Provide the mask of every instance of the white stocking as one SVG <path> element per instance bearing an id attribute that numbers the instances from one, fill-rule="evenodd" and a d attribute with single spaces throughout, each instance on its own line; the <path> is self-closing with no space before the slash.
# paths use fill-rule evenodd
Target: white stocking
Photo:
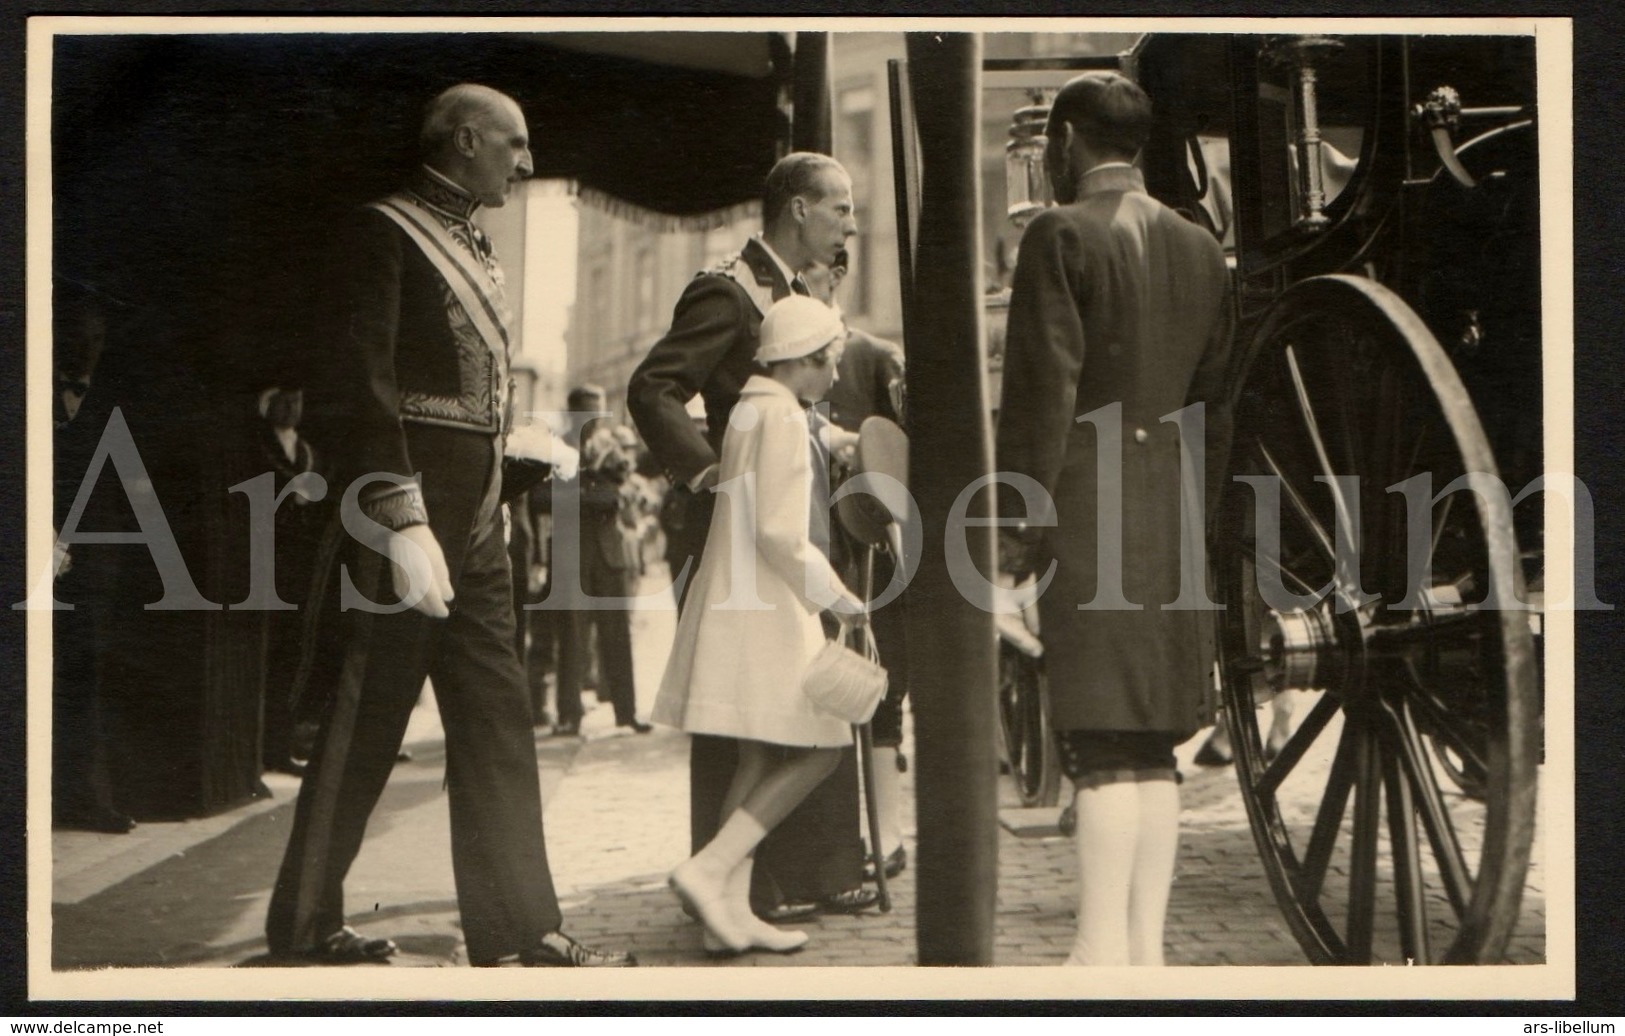
<path id="1" fill-rule="evenodd" d="M 1159 966 L 1163 965 L 1163 944 L 1164 928 L 1177 854 L 1179 831 L 1179 796 L 1177 783 L 1170 773 L 1167 779 L 1145 779 L 1133 783 L 1138 797 L 1138 836 L 1134 843 L 1133 872 L 1128 909 L 1129 962 L 1134 965 Z"/>
<path id="2" fill-rule="evenodd" d="M 1135 845 L 1138 825 L 1139 798 L 1135 782 L 1117 781 L 1079 788 L 1076 800 L 1077 825 L 1075 834 L 1079 871 L 1078 927 L 1069 964 L 1117 966 L 1129 964 L 1128 923 L 1130 888 L 1135 868 L 1131 847 Z"/>
<path id="3" fill-rule="evenodd" d="M 900 778 L 897 766 L 898 749 L 878 747 L 873 750 L 873 778 L 875 782 L 875 799 L 881 845 L 877 848 L 882 860 L 902 845 L 902 830 Z"/>

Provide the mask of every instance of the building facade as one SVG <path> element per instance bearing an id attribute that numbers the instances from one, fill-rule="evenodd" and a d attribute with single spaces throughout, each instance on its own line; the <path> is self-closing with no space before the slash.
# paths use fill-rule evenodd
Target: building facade
<path id="1" fill-rule="evenodd" d="M 738 250 L 762 226 L 759 207 L 748 206 L 726 213 L 715 228 L 703 230 L 665 230 L 659 217 L 620 216 L 583 201 L 580 205 L 575 299 L 565 337 L 565 380 L 571 386 L 588 382 L 604 387 L 614 413 L 624 421 L 626 385 L 634 369 L 669 326 L 673 307 L 690 278 Z M 850 322 L 882 337 L 902 340 L 902 311 L 898 289 L 897 238 L 893 199 L 891 145 L 886 62 L 903 56 L 903 37 L 893 33 L 835 34 L 831 48 L 833 153 L 851 173 L 860 233 L 850 246 L 853 266 L 840 300 Z"/>
<path id="2" fill-rule="evenodd" d="M 565 336 L 566 358 L 564 380 L 570 385 L 592 382 L 603 387 L 617 416 L 625 420 L 625 391 L 631 373 L 669 325 L 672 309 L 689 279 L 739 248 L 760 226 L 760 211 L 748 207 L 728 214 L 715 229 L 663 231 L 661 218 L 617 215 L 584 203 L 580 204 L 575 301 Z M 830 51 L 833 153 L 851 173 L 859 233 L 849 247 L 853 264 L 839 300 L 850 324 L 906 346 L 903 324 L 888 62 L 907 57 L 902 33 L 834 33 Z M 1013 111 L 1031 101 L 1021 89 L 986 89 L 982 107 L 984 255 L 988 290 L 994 292 L 1004 285 L 1013 266 L 1018 235 L 1005 217 L 1004 150 Z M 1057 57 L 1114 53 L 1133 45 L 1134 34 L 994 33 L 983 35 L 985 57 Z"/>

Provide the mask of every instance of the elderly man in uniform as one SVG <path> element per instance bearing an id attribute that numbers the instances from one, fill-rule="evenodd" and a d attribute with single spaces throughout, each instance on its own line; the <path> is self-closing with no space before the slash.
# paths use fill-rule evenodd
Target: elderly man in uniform
<path id="1" fill-rule="evenodd" d="M 1046 163 L 1059 206 L 1039 214 L 1026 229 L 1013 284 L 997 445 L 998 471 L 1030 477 L 1054 499 L 1054 524 L 1001 530 L 1001 557 L 1012 574 L 1054 572 L 1039 604 L 1053 722 L 1062 743 L 1063 767 L 1078 789 L 1076 838 L 1081 887 L 1077 937 L 1068 963 L 1092 965 L 1162 964 L 1163 930 L 1177 848 L 1179 806 L 1173 748 L 1201 727 L 1210 708 L 1211 613 L 1182 595 L 1182 566 L 1205 565 L 1195 507 L 1194 443 L 1181 442 L 1181 422 L 1168 416 L 1192 404 L 1205 403 L 1205 471 L 1222 475 L 1230 420 L 1222 385 L 1228 356 L 1227 271 L 1215 237 L 1150 197 L 1133 162 L 1149 135 L 1151 102 L 1135 83 L 1116 73 L 1091 71 L 1067 83 L 1048 115 Z M 1022 494 L 1005 489 L 998 496 L 1006 519 L 1030 519 Z M 1112 504 L 1120 491 L 1121 515 L 1099 513 Z M 1206 496 L 1213 503 L 1218 487 L 1210 477 Z M 1121 528 L 1121 544 L 1101 537 Z"/>
<path id="2" fill-rule="evenodd" d="M 772 304 L 790 294 L 810 294 L 799 274 L 815 262 L 831 264 L 856 230 L 850 177 L 839 163 L 825 155 L 799 151 L 781 159 L 768 174 L 763 194 L 764 233 L 751 238 L 740 252 L 692 279 L 676 305 L 671 326 L 634 373 L 628 387 L 628 408 L 643 439 L 672 480 L 673 493 L 686 498 L 681 526 L 695 531 L 697 552 L 710 525 L 720 446 L 730 412 L 753 371 L 761 321 Z M 753 874 L 752 906 L 770 920 L 789 921 L 818 912 L 852 912 L 872 905 L 876 895 L 861 886 L 861 850 L 854 845 L 837 861 L 826 857 L 832 838 L 802 822 L 802 811 L 819 812 L 820 789 L 764 843 Z M 714 836 L 736 759 L 736 743 L 729 739 L 697 734 L 691 750 L 691 838 L 696 852 Z M 813 899 L 786 899 L 772 878 L 776 872 L 803 872 L 815 864 L 820 891 Z M 684 406 L 698 394 L 705 403 L 707 430 L 697 429 Z M 682 574 L 681 559 L 672 558 L 674 579 Z M 697 571 L 697 557 L 686 574 Z"/>
<path id="3" fill-rule="evenodd" d="M 487 87 L 464 83 L 442 93 L 427 107 L 421 135 L 423 163 L 404 190 L 363 208 L 341 238 L 320 312 L 327 335 L 310 388 L 311 434 L 324 447 L 345 490 L 346 528 L 357 541 L 339 581 L 346 601 L 346 658 L 298 799 L 292 832 L 270 906 L 266 932 L 272 955 L 333 964 L 384 960 L 397 950 L 392 940 L 365 937 L 345 924 L 342 885 L 390 772 L 426 675 L 432 677 L 445 733 L 454 874 L 467 957 L 475 966 L 629 966 L 630 954 L 591 951 L 564 934 L 544 844 L 537 766 L 525 680 L 516 655 L 510 578 L 499 507 L 508 381 L 508 318 L 501 273 L 487 237 L 472 220 L 481 205 L 498 207 L 532 170 L 526 121 L 514 100 Z"/>

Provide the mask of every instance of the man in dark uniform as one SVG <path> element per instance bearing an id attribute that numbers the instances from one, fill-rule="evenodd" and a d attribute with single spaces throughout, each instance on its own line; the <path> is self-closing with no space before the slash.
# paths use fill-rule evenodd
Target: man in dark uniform
<path id="1" fill-rule="evenodd" d="M 1177 848 L 1179 807 L 1173 748 L 1201 727 L 1211 706 L 1212 617 L 1202 593 L 1184 594 L 1183 567 L 1205 578 L 1194 451 L 1202 445 L 1211 504 L 1226 466 L 1230 417 L 1223 389 L 1229 348 L 1226 265 L 1215 237 L 1147 195 L 1134 161 L 1152 125 L 1151 102 L 1136 84 L 1115 72 L 1089 72 L 1070 81 L 1058 95 L 1048 118 L 1046 162 L 1059 207 L 1039 213 L 1025 230 L 1013 284 L 997 442 L 997 469 L 1034 479 L 1055 502 L 1055 525 L 1001 530 L 1001 557 L 1014 575 L 1054 570 L 1039 604 L 1053 725 L 1061 736 L 1063 767 L 1076 786 L 1080 885 L 1079 927 L 1069 964 L 1162 964 L 1162 935 Z M 1181 441 L 1181 409 L 1205 403 L 1205 444 Z M 1021 492 L 1000 491 L 999 511 L 1008 519 L 1028 519 Z"/>
<path id="2" fill-rule="evenodd" d="M 824 155 L 798 151 L 778 161 L 766 180 L 763 203 L 764 233 L 751 238 L 740 252 L 693 279 L 676 305 L 670 330 L 652 349 L 630 379 L 627 404 L 640 435 L 672 479 L 672 492 L 684 498 L 682 528 L 696 532 L 696 554 L 710 525 L 719 452 L 729 413 L 752 372 L 762 317 L 774 302 L 792 293 L 808 294 L 799 272 L 815 262 L 830 264 L 856 230 L 850 178 L 837 161 Z M 776 869 L 798 869 L 833 841 L 792 816 L 763 842 L 753 874 L 752 907 L 770 920 L 789 920 L 818 910 L 848 911 L 872 904 L 874 894 L 837 873 L 829 873 L 819 902 L 785 902 L 770 878 Z M 696 735 L 691 750 L 691 839 L 696 852 L 715 834 L 737 754 L 732 739 Z M 705 401 L 707 432 L 698 431 L 684 407 L 697 394 Z M 860 853 L 854 845 L 849 869 L 858 874 Z M 800 809 L 818 812 L 816 791 Z M 673 578 L 684 578 L 681 560 L 673 558 Z M 698 568 L 696 556 L 686 575 Z"/>
<path id="3" fill-rule="evenodd" d="M 291 837 L 270 905 L 266 931 L 272 954 L 330 963 L 382 960 L 397 949 L 389 939 L 364 937 L 344 923 L 342 885 L 392 767 L 426 674 L 432 677 L 445 733 L 454 874 L 468 959 L 472 965 L 628 966 L 631 955 L 590 951 L 565 935 L 546 856 L 530 707 L 516 652 L 510 578 L 499 505 L 508 375 L 507 316 L 499 266 L 473 216 L 480 205 L 499 206 L 532 169 L 525 120 L 515 101 L 487 87 L 465 84 L 447 90 L 428 105 L 420 140 L 425 162 L 406 189 L 361 210 L 343 238 L 323 301 L 324 338 L 309 399 L 313 440 L 332 457 L 338 484 L 346 487 L 340 510 L 353 543 L 339 581 L 349 623 L 344 664 L 300 792 Z"/>

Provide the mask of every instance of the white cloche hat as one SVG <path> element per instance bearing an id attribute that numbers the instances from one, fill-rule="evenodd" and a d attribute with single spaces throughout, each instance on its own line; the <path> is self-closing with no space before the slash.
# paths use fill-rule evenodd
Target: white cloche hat
<path id="1" fill-rule="evenodd" d="M 795 359 L 811 355 L 844 334 L 845 328 L 838 312 L 823 302 L 810 296 L 792 295 L 780 300 L 771 307 L 762 322 L 756 360 L 763 364 Z"/>

